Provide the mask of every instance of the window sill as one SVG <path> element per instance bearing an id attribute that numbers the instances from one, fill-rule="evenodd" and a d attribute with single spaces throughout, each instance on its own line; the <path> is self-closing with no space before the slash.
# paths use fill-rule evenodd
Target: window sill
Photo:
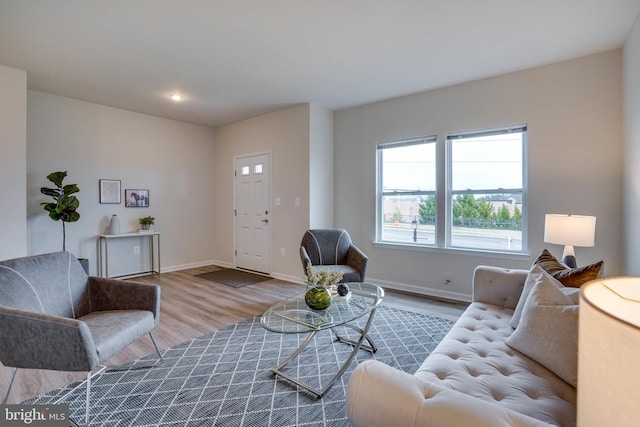
<path id="1" fill-rule="evenodd" d="M 402 250 L 424 252 L 437 253 L 451 255 L 455 255 L 475 257 L 481 257 L 499 259 L 508 259 L 520 261 L 529 260 L 531 254 L 522 252 L 507 252 L 462 248 L 448 248 L 406 244 L 405 243 L 383 242 L 372 242 L 373 246 L 380 248 Z"/>

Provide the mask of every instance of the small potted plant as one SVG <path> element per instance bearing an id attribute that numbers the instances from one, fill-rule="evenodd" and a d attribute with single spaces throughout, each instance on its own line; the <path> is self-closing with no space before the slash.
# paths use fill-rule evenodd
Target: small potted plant
<path id="1" fill-rule="evenodd" d="M 332 301 L 331 290 L 343 279 L 343 272 L 333 272 L 326 270 L 321 270 L 317 272 L 309 265 L 306 270 L 306 274 L 304 280 L 308 288 L 307 292 L 305 294 L 305 302 L 311 309 L 318 310 L 322 310 L 328 308 Z"/>
<path id="2" fill-rule="evenodd" d="M 150 226 L 155 224 L 155 218 L 151 216 L 146 216 L 148 217 L 139 218 L 138 220 L 141 226 L 142 231 L 143 230 L 150 230 Z"/>

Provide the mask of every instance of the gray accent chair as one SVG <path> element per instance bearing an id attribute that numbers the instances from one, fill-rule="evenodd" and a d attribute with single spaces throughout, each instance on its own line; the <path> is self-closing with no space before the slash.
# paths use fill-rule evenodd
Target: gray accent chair
<path id="1" fill-rule="evenodd" d="M 302 239 L 300 250 L 300 254 L 305 274 L 308 266 L 312 266 L 317 270 L 323 269 L 333 271 L 342 271 L 344 275 L 341 282 L 364 282 L 367 267 L 368 257 L 357 247 L 353 244 L 350 236 L 346 230 L 342 229 L 312 229 L 306 231 Z"/>
<path id="2" fill-rule="evenodd" d="M 0 262 L 0 361 L 5 366 L 14 368 L 3 404 L 7 401 L 18 368 L 87 372 L 86 389 L 86 420 L 88 423 L 91 371 L 127 346 L 148 333 L 161 361 L 162 357 L 150 332 L 158 325 L 160 310 L 160 288 L 153 285 L 88 276 L 76 258 L 68 252 L 53 253 L 26 257 Z"/>

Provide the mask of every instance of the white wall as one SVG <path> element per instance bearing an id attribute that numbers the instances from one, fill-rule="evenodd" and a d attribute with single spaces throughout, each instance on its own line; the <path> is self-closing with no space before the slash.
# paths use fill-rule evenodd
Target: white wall
<path id="1" fill-rule="evenodd" d="M 300 240 L 305 230 L 312 227 L 333 227 L 333 113 L 325 108 L 311 104 L 302 104 L 215 129 L 215 185 L 216 203 L 215 212 L 216 236 L 214 257 L 218 265 L 234 266 L 233 202 L 233 156 L 265 152 L 270 152 L 272 157 L 271 240 L 271 275 L 283 279 L 300 282 L 303 275 L 299 253 Z M 300 198 L 300 206 L 295 205 L 295 198 Z M 280 206 L 274 203 L 276 198 L 280 198 Z M 281 256 L 281 249 L 285 250 L 285 257 Z"/>
<path id="2" fill-rule="evenodd" d="M 310 108 L 309 104 L 302 104 L 215 129 L 215 145 L 213 157 L 214 178 L 212 182 L 211 191 L 215 196 L 214 208 L 211 216 L 216 230 L 213 254 L 217 264 L 234 266 L 233 213 L 233 160 L 235 156 L 270 151 L 272 156 L 271 247 L 271 274 L 276 277 L 299 281 L 303 274 L 298 251 L 302 235 L 309 225 L 309 160 Z M 281 206 L 275 206 L 274 202 L 275 198 L 280 198 Z M 300 198 L 300 206 L 295 206 L 295 198 Z M 281 249 L 285 249 L 285 256 L 281 257 Z"/>
<path id="3" fill-rule="evenodd" d="M 548 247 L 557 257 L 561 256 L 562 246 L 543 244 L 544 214 L 553 212 L 597 215 L 596 246 L 592 248 L 576 248 L 578 263 L 584 265 L 604 258 L 607 274 L 621 274 L 623 237 L 622 216 L 622 127 L 621 51 L 617 50 L 587 57 L 340 111 L 335 114 L 335 224 L 350 231 L 354 240 L 369 256 L 368 278 L 391 287 L 453 298 L 468 299 L 471 293 L 471 276 L 476 265 L 485 264 L 527 268 L 543 247 Z M 466 252 L 442 251 L 413 251 L 374 246 L 375 214 L 375 148 L 378 141 L 437 134 L 441 143 L 448 132 L 472 130 L 521 123 L 528 123 L 528 146 L 529 256 L 514 257 L 488 256 Z"/>
<path id="4" fill-rule="evenodd" d="M 26 196 L 26 169 L 27 165 L 26 152 L 27 76 L 25 71 L 7 67 L 0 66 L 0 180 L 3 184 L 0 188 L 0 237 L 0 260 L 20 257 L 27 255 Z"/>
<path id="5" fill-rule="evenodd" d="M 67 249 L 79 257 L 90 258 L 91 272 L 96 273 L 97 236 L 103 233 L 112 214 L 120 216 L 122 232 L 138 230 L 137 218 L 149 215 L 156 217 L 155 230 L 161 232 L 162 266 L 165 270 L 211 263 L 215 236 L 211 213 L 215 205 L 213 133 L 212 129 L 29 90 L 27 108 L 27 166 L 28 254 L 36 254 L 62 250 L 61 223 L 50 220 L 39 203 L 48 199 L 39 192 L 40 187 L 53 185 L 45 178 L 51 171 L 66 170 L 70 173 L 64 183 L 78 183 L 81 220 L 67 224 Z M 122 193 L 127 189 L 150 189 L 150 208 L 125 208 L 123 195 L 121 204 L 99 204 L 98 179 L 121 179 Z M 134 257 L 132 246 L 142 244 L 138 238 L 110 246 L 110 274 L 125 274 L 145 267 L 147 246 L 142 245 L 142 255 Z"/>
<path id="6" fill-rule="evenodd" d="M 334 220 L 334 206 L 333 202 L 334 196 L 333 190 L 334 186 L 333 137 L 333 112 L 312 103 L 310 110 L 309 164 L 309 201 L 310 209 L 309 228 L 329 228 L 333 226 Z"/>
<path id="7" fill-rule="evenodd" d="M 624 47 L 623 54 L 623 65 L 624 109 L 625 159 L 624 167 L 625 177 L 624 198 L 625 214 L 625 266 L 626 274 L 640 276 L 640 166 L 640 115 L 640 82 L 638 78 L 640 74 L 640 17 L 638 17 Z"/>

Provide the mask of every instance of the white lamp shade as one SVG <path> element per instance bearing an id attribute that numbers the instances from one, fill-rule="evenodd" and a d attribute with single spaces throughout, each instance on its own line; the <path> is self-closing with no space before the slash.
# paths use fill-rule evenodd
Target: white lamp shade
<path id="1" fill-rule="evenodd" d="M 638 366 L 640 358 L 640 278 L 615 278 L 596 280 L 582 287 L 580 300 L 578 366 L 577 419 L 579 427 L 604 426 L 628 427 L 640 425 L 640 412 L 637 407 L 640 400 L 640 370 Z"/>
<path id="2" fill-rule="evenodd" d="M 544 241 L 548 243 L 573 246 L 586 247 L 593 247 L 595 243 L 595 236 L 596 216 L 553 214 L 545 214 L 545 224 Z"/>

